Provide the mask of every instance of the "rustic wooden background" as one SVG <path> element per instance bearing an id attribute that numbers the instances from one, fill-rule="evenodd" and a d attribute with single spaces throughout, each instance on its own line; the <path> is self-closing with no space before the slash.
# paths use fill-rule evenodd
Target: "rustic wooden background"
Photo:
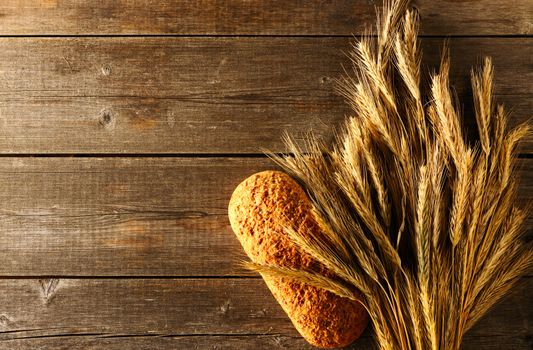
<path id="1" fill-rule="evenodd" d="M 258 277 L 235 266 L 244 255 L 227 222 L 226 207 L 233 188 L 248 175 L 274 166 L 260 154 L 263 148 L 283 152 L 280 135 L 286 129 L 299 136 L 312 129 L 327 137 L 348 111 L 341 99 L 332 92 L 333 80 L 341 74 L 352 34 L 359 35 L 374 19 L 374 1 L 176 0 L 1 0 L 0 13 L 0 349 L 308 349 Z M 533 105 L 533 0 L 421 0 L 413 2 L 421 14 L 425 66 L 435 67 L 444 38 L 450 37 L 453 77 L 459 95 L 468 96 L 468 71 L 484 55 L 492 56 L 496 66 L 496 99 L 511 106 L 513 123 L 530 118 Z M 464 349 L 533 349 L 532 274 L 466 336 Z M 523 177 L 521 195 L 525 201 L 533 196 L 533 141 L 530 137 L 523 147 L 520 162 Z M 352 349 L 366 349 L 372 341 L 368 333 Z M 464 110 L 471 127 L 471 103 L 465 100 Z"/>

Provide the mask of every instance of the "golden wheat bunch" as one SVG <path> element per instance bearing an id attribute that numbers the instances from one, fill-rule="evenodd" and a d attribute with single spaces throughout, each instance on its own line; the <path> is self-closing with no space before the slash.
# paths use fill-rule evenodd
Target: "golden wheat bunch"
<path id="1" fill-rule="evenodd" d="M 291 227 L 286 228 L 292 240 L 336 275 L 336 279 L 310 271 L 291 270 L 273 266 L 255 266 L 260 272 L 291 278 L 325 288 L 344 297 L 353 298 L 353 286 L 365 294 L 364 304 L 372 320 L 376 339 L 381 349 L 459 349 L 464 333 L 504 295 L 533 262 L 532 245 L 524 241 L 521 228 L 526 215 L 516 204 L 515 156 L 517 144 L 530 130 L 526 124 L 510 130 L 507 125 L 508 116 L 501 105 L 496 106 L 492 99 L 492 64 L 488 57 L 480 70 L 472 72 L 472 86 L 478 134 L 477 142 L 468 142 L 465 138 L 458 109 L 449 85 L 449 57 L 444 53 L 438 73 L 433 74 L 428 94 L 421 91 L 421 54 L 417 37 L 419 17 L 407 7 L 408 0 L 386 1 L 378 17 L 376 41 L 367 36 L 355 43 L 351 55 L 354 73 L 340 80 L 339 90 L 354 110 L 330 147 L 312 135 L 302 148 L 287 138 L 290 156 L 271 156 L 305 188 L 313 204 L 314 215 L 323 232 L 323 236 L 302 235 Z"/>

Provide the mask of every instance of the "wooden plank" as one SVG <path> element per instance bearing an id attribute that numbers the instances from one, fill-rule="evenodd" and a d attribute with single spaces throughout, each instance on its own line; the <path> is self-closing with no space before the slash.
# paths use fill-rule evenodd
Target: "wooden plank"
<path id="1" fill-rule="evenodd" d="M 0 342 L 0 349 L 10 350 L 15 349 L 24 350 L 29 349 L 52 350 L 79 350 L 104 348 L 108 350 L 139 349 L 211 349 L 224 350 L 245 349 L 268 350 L 294 349 L 307 350 L 316 350 L 316 347 L 311 347 L 302 337 L 292 337 L 281 335 L 221 336 L 217 335 L 199 336 L 160 337 L 149 335 L 136 335 L 132 336 L 122 335 L 115 337 L 106 337 L 89 335 L 83 336 L 77 335 L 75 336 L 56 336 L 41 338 L 19 339 Z M 488 336 L 478 337 L 465 335 L 462 350 L 531 350 L 531 339 L 526 336 Z M 342 349 L 349 350 L 377 350 L 371 337 L 367 336 L 358 340 L 350 346 Z"/>
<path id="2" fill-rule="evenodd" d="M 0 9 L 2 16 L 1 35 L 108 35 L 117 34 L 140 35 L 144 34 L 213 35 L 347 35 L 363 33 L 365 27 L 375 22 L 374 6 L 382 2 L 371 0 L 367 1 L 339 0 L 324 2 L 317 0 L 308 1 L 256 0 L 214 0 L 192 1 L 167 0 L 153 1 L 110 0 L 100 1 L 63 0 L 3 0 Z M 420 12 L 423 20 L 422 33 L 428 35 L 516 35 L 532 34 L 533 6 L 529 0 L 514 0 L 512 5 L 496 0 L 459 1 L 447 0 L 441 1 L 419 0 L 413 2 Z"/>
<path id="3" fill-rule="evenodd" d="M 227 217 L 227 204 L 233 189 L 246 177 L 257 171 L 273 167 L 267 159 L 237 159 L 107 158 L 103 159 L 87 158 L 1 158 L 0 163 L 0 201 L 1 205 L 0 228 L 0 275 L 165 275 L 184 276 L 237 274 L 237 261 L 244 259 L 240 245 L 233 235 Z"/>
<path id="4" fill-rule="evenodd" d="M 334 79 L 342 76 L 342 64 L 349 65 L 343 51 L 349 50 L 349 38 L 247 38 L 6 38 L 0 39 L 0 122 L 0 153 L 227 153 L 256 153 L 265 148 L 283 152 L 280 134 L 287 129 L 298 138 L 313 130 L 327 138 L 331 137 L 331 128 L 341 122 L 348 109 L 334 91 Z M 496 68 L 495 77 L 497 100 L 512 107 L 514 124 L 530 117 L 533 104 L 533 72 L 530 68 L 533 55 L 533 40 L 522 38 L 457 38 L 451 40 L 452 62 L 452 80 L 459 95 L 463 97 L 467 124 L 472 128 L 471 99 L 467 93 L 470 66 L 478 64 L 482 55 L 492 55 Z M 425 39 L 423 43 L 426 66 L 435 67 L 439 61 L 442 39 Z M 524 149 L 526 153 L 533 152 L 533 141 L 530 137 Z"/>
<path id="5" fill-rule="evenodd" d="M 246 276 L 254 275 L 239 268 L 237 263 L 245 258 L 242 249 L 232 233 L 227 216 L 227 205 L 233 189 L 246 177 L 260 170 L 275 168 L 268 159 L 251 158 L 18 158 L 0 158 L 0 270 L 0 276 L 221 276 L 225 275 Z M 533 193 L 533 159 L 524 159 L 520 163 L 523 179 L 520 194 L 524 200 L 531 200 Z"/>
<path id="6" fill-rule="evenodd" d="M 127 344 L 137 344 L 153 348 L 168 346 L 175 348 L 191 348 L 196 344 L 202 349 L 220 339 L 223 349 L 231 346 L 256 344 L 261 348 L 308 348 L 300 338 L 281 308 L 275 301 L 261 279 L 50 279 L 45 280 L 17 279 L 13 280 L 0 280 L 1 301 L 0 348 L 6 349 L 36 347 L 44 349 L 51 348 L 60 341 L 63 348 L 77 349 L 92 345 L 99 348 L 109 345 L 113 348 Z M 503 339 L 511 341 L 498 349 L 529 349 L 531 330 L 528 322 L 533 316 L 533 309 L 528 291 L 533 285 L 533 278 L 527 278 L 514 292 L 498 305 L 477 325 L 469 333 L 465 341 L 465 348 L 470 349 Z M 366 349 L 370 342 L 369 332 L 352 349 Z"/>
<path id="7" fill-rule="evenodd" d="M 292 349 L 307 350 L 314 350 L 318 348 L 310 346 L 302 337 L 279 335 L 236 335 L 222 336 L 218 335 L 198 336 L 161 337 L 148 335 L 134 336 L 123 335 L 119 337 L 83 336 L 68 336 L 11 340 L 0 342 L 0 349 L 5 350 L 17 349 L 21 350 L 34 349 L 46 350 L 51 349 L 72 350 L 99 349 L 104 348 L 108 350 L 139 349 L 206 349 L 229 350 L 241 349 L 270 350 Z M 348 350 L 374 350 L 373 339 L 369 336 L 360 339 L 351 346 L 343 349 Z M 499 349 L 483 347 L 482 349 L 509 350 L 526 349 L 524 339 L 516 339 L 512 338 L 510 344 L 521 344 L 512 348 L 499 347 Z"/>

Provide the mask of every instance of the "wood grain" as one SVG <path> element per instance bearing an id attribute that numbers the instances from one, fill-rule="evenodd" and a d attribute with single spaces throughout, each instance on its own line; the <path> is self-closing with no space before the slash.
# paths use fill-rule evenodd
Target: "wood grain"
<path id="1" fill-rule="evenodd" d="M 227 204 L 233 190 L 239 182 L 256 171 L 274 167 L 265 159 L 218 159 L 132 158 L 0 158 L 0 201 L 1 205 L 0 236 L 0 275 L 145 275 L 182 276 L 235 274 L 237 262 L 245 257 L 230 228 L 227 216 Z"/>
<path id="2" fill-rule="evenodd" d="M 223 348 L 256 344 L 262 349 L 273 348 L 308 348 L 300 338 L 281 308 L 276 302 L 261 279 L 226 279 L 56 279 L 36 280 L 32 279 L 0 280 L 0 291 L 4 298 L 0 301 L 1 313 L 0 349 L 26 348 L 40 344 L 39 348 L 52 348 L 60 342 L 65 349 L 68 343 L 75 349 L 108 345 L 115 349 L 120 344 L 138 344 L 148 347 L 171 346 L 181 348 L 191 348 L 196 345 L 203 349 L 220 340 Z M 499 340 L 507 341 L 498 349 L 528 349 L 531 343 L 528 321 L 533 315 L 533 308 L 530 307 L 528 291 L 533 285 L 533 278 L 526 278 L 520 286 L 469 332 L 464 347 L 470 350 L 482 344 L 484 349 L 493 349 L 487 344 Z M 362 349 L 370 344 L 369 333 L 352 349 Z"/>
<path id="3" fill-rule="evenodd" d="M 0 158 L 0 272 L 0 276 L 246 276 L 252 275 L 238 267 L 238 262 L 245 259 L 242 249 L 231 230 L 227 216 L 227 205 L 233 189 L 249 175 L 262 170 L 276 168 L 268 159 L 255 158 L 19 158 Z M 533 193 L 533 159 L 523 159 L 520 164 L 523 179 L 520 194 L 524 200 L 531 200 Z"/>
<path id="4" fill-rule="evenodd" d="M 280 134 L 287 129 L 299 139 L 311 130 L 330 139 L 332 127 L 337 126 L 349 111 L 334 91 L 334 81 L 348 64 L 345 52 L 349 49 L 350 39 L 344 38 L 246 38 L 0 38 L 0 130 L 0 154 L 78 153 L 146 154 L 155 153 L 187 154 L 204 153 L 257 153 L 266 148 L 275 151 L 284 151 Z M 532 69 L 533 41 L 522 38 L 456 38 L 451 40 L 452 64 L 452 81 L 463 103 L 467 128 L 474 129 L 468 79 L 470 67 L 477 64 L 483 55 L 492 55 L 496 68 L 495 79 L 497 100 L 511 107 L 513 124 L 530 118 L 533 105 L 533 73 Z M 424 66 L 434 67 L 438 64 L 443 40 L 426 38 L 422 43 L 425 54 Z M 533 152 L 533 142 L 530 138 L 524 148 L 525 153 Z"/>
<path id="5" fill-rule="evenodd" d="M 107 0 L 103 1 L 63 0 L 3 0 L 0 9 L 2 22 L 1 35 L 144 35 L 334 35 L 362 34 L 365 27 L 374 23 L 375 17 L 374 6 L 382 2 L 371 0 L 337 0 L 325 2 L 317 0 L 298 0 L 294 1 L 272 0 L 213 0 L 191 1 L 168 0 L 156 1 Z M 521 35 L 532 33 L 533 6 L 529 0 L 513 0 L 512 5 L 504 1 L 484 0 L 463 1 L 449 0 L 419 0 L 413 2 L 422 16 L 422 34 L 427 35 Z"/>
<path id="6" fill-rule="evenodd" d="M 265 158 L 253 156 L 265 149 L 284 151 L 280 136 L 285 129 L 300 139 L 311 129 L 327 139 L 349 111 L 333 90 L 334 80 L 343 73 L 351 34 L 359 35 L 375 20 L 374 7 L 380 0 L 207 0 L 191 1 L 169 0 L 4 0 L 0 1 L 0 247 L 0 349 L 312 349 L 296 332 L 259 277 L 237 266 L 245 256 L 229 225 L 226 211 L 230 194 L 239 182 L 256 171 L 276 168 Z M 462 99 L 467 130 L 474 129 L 468 83 L 469 70 L 484 54 L 494 57 L 497 99 L 512 109 L 512 125 L 531 118 L 533 107 L 533 2 L 529 0 L 414 0 L 422 19 L 424 63 L 430 69 L 437 66 L 443 37 L 452 36 L 452 81 Z M 531 292 L 533 276 L 526 276 L 519 287 L 467 334 L 462 349 L 524 350 L 533 348 Z M 530 202 L 533 194 L 533 134 L 522 147 L 520 198 Z M 373 349 L 369 331 L 350 350 Z M 532 232 L 533 219 L 530 215 L 527 226 Z M 56 157 L 52 155 L 78 155 L 82 157 Z"/>
<path id="7" fill-rule="evenodd" d="M 184 336 L 162 337 L 149 335 L 121 335 L 117 337 L 103 337 L 98 335 L 49 337 L 44 338 L 19 339 L 0 342 L 0 349 L 10 350 L 15 348 L 21 350 L 37 348 L 43 350 L 53 349 L 60 350 L 102 349 L 111 350 L 136 349 L 148 350 L 155 349 L 206 349 L 229 350 L 241 349 L 272 350 L 290 349 L 309 350 L 318 349 L 309 345 L 303 338 L 296 336 L 288 336 L 280 334 L 234 335 Z M 351 346 L 343 349 L 350 350 L 374 350 L 372 338 L 368 336 L 360 339 Z M 511 344 L 519 344 L 517 347 L 507 349 L 527 349 L 523 338 L 516 339 L 512 338 Z M 484 348 L 483 349 L 505 350 L 505 348 Z"/>
<path id="8" fill-rule="evenodd" d="M 84 350 L 88 349 L 95 350 L 104 348 L 108 350 L 139 349 L 145 350 L 160 349 L 211 349 L 224 350 L 245 349 L 268 350 L 294 349 L 305 350 L 317 350 L 300 337 L 282 335 L 278 334 L 272 335 L 267 334 L 251 335 L 233 335 L 185 336 L 161 337 L 147 334 L 145 335 L 123 335 L 104 337 L 98 335 L 46 336 L 42 338 L 19 339 L 0 342 L 0 349 L 11 350 L 15 348 L 21 350 L 32 349 L 49 350 Z M 462 350 L 530 350 L 532 345 L 530 337 L 513 335 L 509 336 L 501 335 L 484 336 L 479 337 L 466 334 L 462 346 Z M 371 337 L 365 336 L 344 350 L 375 350 L 376 348 Z"/>

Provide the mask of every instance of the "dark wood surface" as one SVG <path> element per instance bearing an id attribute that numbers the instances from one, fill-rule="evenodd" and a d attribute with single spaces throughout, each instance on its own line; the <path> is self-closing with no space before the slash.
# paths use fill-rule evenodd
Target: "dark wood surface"
<path id="1" fill-rule="evenodd" d="M 319 35 L 324 36 L 362 34 L 369 23 L 373 23 L 375 16 L 374 8 L 381 3 L 377 0 L 295 0 L 291 1 L 269 0 L 206 0 L 192 1 L 170 0 L 149 1 L 135 0 L 103 0 L 95 1 L 73 0 L 3 0 L 0 9 L 3 23 L 0 34 L 9 35 L 113 35 L 121 34 L 138 35 Z M 421 30 L 424 35 L 532 35 L 533 6 L 530 0 L 499 1 L 495 0 L 416 0 L 411 3 L 418 9 L 423 19 Z"/>
<path id="2" fill-rule="evenodd" d="M 128 153 L 133 154 L 156 153 L 258 153 L 263 147 L 275 151 L 284 151 L 279 133 L 287 129 L 297 136 L 313 130 L 329 138 L 332 127 L 338 125 L 349 111 L 341 99 L 334 91 L 334 82 L 349 65 L 346 53 L 350 46 L 351 38 L 330 38 L 242 37 L 220 38 L 162 37 L 90 38 L 0 38 L 0 95 L 2 99 L 0 110 L 3 120 L 0 153 Z M 496 100 L 510 107 L 514 123 L 523 121 L 531 116 L 533 104 L 533 42 L 528 38 L 452 38 L 450 42 L 454 88 L 463 96 L 469 91 L 469 70 L 487 55 L 493 58 L 496 72 L 495 83 Z M 424 38 L 422 46 L 425 54 L 424 63 L 427 73 L 438 65 L 443 42 L 440 38 Z M 472 128 L 470 99 L 464 99 L 463 106 L 468 126 Z M 524 146 L 524 152 L 533 152 L 533 134 Z"/>
<path id="3" fill-rule="evenodd" d="M 46 279 L 21 279 L 0 281 L 0 287 L 3 297 L 10 300 L 3 308 L 2 324 L 10 327 L 12 331 L 0 334 L 0 347 L 55 346 L 64 338 L 71 340 L 61 346 L 68 348 L 82 348 L 93 342 L 103 347 L 108 341 L 116 342 L 121 341 L 135 349 L 137 337 L 153 348 L 160 346 L 165 339 L 168 346 L 188 349 L 185 345 L 198 341 L 202 348 L 214 348 L 220 340 L 229 348 L 238 348 L 241 342 L 249 348 L 257 346 L 267 349 L 269 343 L 272 348 L 313 348 L 304 344 L 280 307 L 269 295 L 268 289 L 260 278 L 144 279 L 71 279 L 50 278 Z M 495 342 L 505 342 L 507 346 L 527 345 L 529 332 L 528 322 L 533 316 L 532 310 L 523 308 L 530 298 L 529 292 L 533 286 L 533 278 L 524 278 L 521 285 L 471 331 L 465 341 L 466 347 L 474 349 L 482 344 L 484 349 L 497 349 Z M 368 331 L 363 341 L 354 343 L 353 349 L 365 349 L 372 343 Z M 193 337 L 204 338 L 197 341 Z"/>
<path id="4" fill-rule="evenodd" d="M 233 236 L 227 217 L 227 204 L 233 190 L 242 180 L 255 172 L 275 168 L 266 158 L 179 158 L 175 157 L 155 158 L 10 158 L 0 158 L 0 233 L 0 255 L 3 259 L 0 269 L 0 276 L 84 276 L 171 276 L 188 277 L 251 276 L 255 275 L 240 268 L 238 262 L 246 258 L 239 244 Z M 519 166 L 522 183 L 520 194 L 524 201 L 532 201 L 533 159 L 521 159 Z"/>
<path id="5" fill-rule="evenodd" d="M 351 34 L 359 34 L 374 21 L 374 0 L 303 1 L 215 0 L 192 1 L 104 0 L 3 0 L 0 7 L 0 349 L 312 349 L 298 335 L 259 277 L 237 266 L 245 257 L 229 226 L 226 206 L 233 188 L 249 174 L 276 167 L 260 154 L 262 150 L 284 151 L 280 136 L 285 129 L 300 137 L 312 128 L 327 139 L 349 111 L 333 90 L 334 81 L 346 66 Z M 468 84 L 469 69 L 485 55 L 493 56 L 496 68 L 496 99 L 511 108 L 513 125 L 533 116 L 533 3 L 529 0 L 502 1 L 496 0 L 414 0 L 422 16 L 424 63 L 428 71 L 437 65 L 444 37 L 450 36 L 453 84 L 462 99 L 467 128 L 473 127 Z M 518 287 L 465 336 L 464 349 L 524 350 L 533 348 L 533 302 L 531 298 L 533 275 L 527 275 Z M 521 201 L 530 202 L 533 195 L 533 135 L 524 143 L 520 161 Z M 370 330 L 351 349 L 372 348 Z M 533 228 L 531 216 L 526 226 Z"/>

